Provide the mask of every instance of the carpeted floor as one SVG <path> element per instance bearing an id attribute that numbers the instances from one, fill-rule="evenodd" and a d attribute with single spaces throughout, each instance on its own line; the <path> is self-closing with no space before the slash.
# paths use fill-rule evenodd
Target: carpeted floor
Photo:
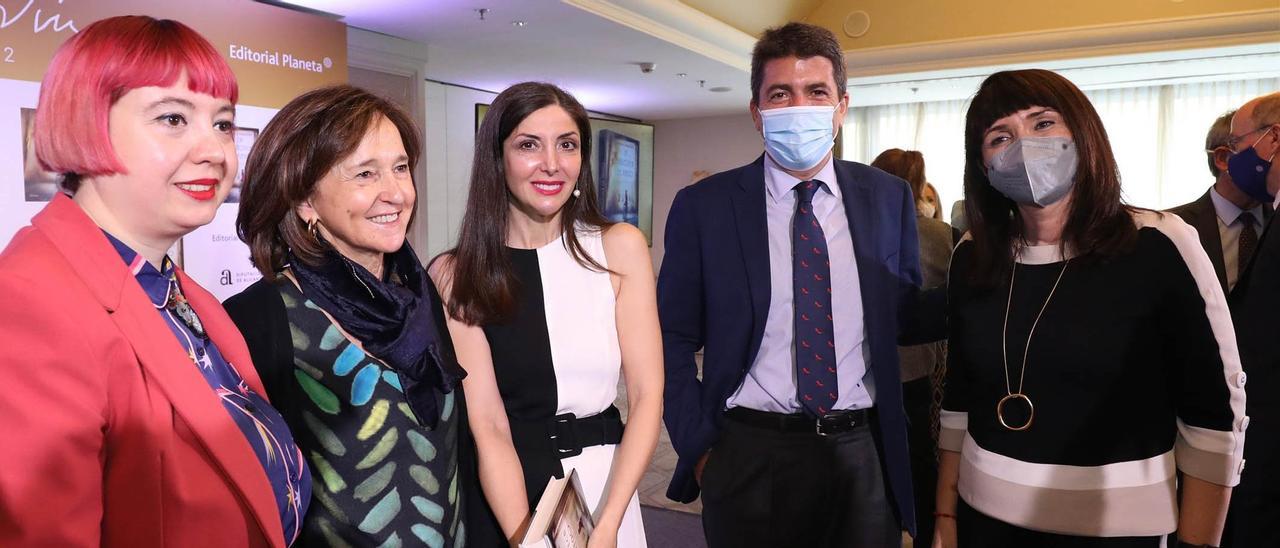
<path id="1" fill-rule="evenodd" d="M 649 548 L 706 548 L 706 544 L 700 515 L 668 509 L 642 505 L 642 516 Z M 913 548 L 912 539 L 904 533 L 903 538 L 903 548 Z"/>
<path id="2" fill-rule="evenodd" d="M 701 522 L 701 515 L 650 506 L 642 506 L 642 514 L 648 546 L 652 548 L 707 548 Z"/>

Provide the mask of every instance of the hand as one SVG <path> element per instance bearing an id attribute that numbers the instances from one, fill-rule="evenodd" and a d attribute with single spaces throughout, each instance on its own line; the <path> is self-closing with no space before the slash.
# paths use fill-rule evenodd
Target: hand
<path id="1" fill-rule="evenodd" d="M 695 474 L 695 480 L 701 488 L 703 471 L 710 455 L 710 449 L 708 452 L 703 455 L 696 464 L 694 472 Z"/>
<path id="2" fill-rule="evenodd" d="M 931 548 L 955 548 L 958 546 L 956 521 L 951 518 L 940 518 L 935 521 L 935 533 L 931 544 Z"/>
<path id="3" fill-rule="evenodd" d="M 588 548 L 616 548 L 617 544 L 618 526 L 610 526 L 602 524 L 592 530 L 588 543 Z"/>

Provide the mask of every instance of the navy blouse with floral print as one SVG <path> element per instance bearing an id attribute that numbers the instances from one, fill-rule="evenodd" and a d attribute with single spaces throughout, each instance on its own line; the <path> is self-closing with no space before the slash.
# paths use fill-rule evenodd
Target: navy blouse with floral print
<path id="1" fill-rule="evenodd" d="M 182 295 L 172 262 L 166 255 L 162 269 L 158 270 L 125 244 L 107 233 L 109 239 L 157 310 L 249 443 L 261 464 L 273 489 L 282 522 L 286 545 L 294 543 L 311 498 L 311 478 L 303 457 L 279 412 L 267 401 L 248 386 L 204 333 L 199 320 Z"/>

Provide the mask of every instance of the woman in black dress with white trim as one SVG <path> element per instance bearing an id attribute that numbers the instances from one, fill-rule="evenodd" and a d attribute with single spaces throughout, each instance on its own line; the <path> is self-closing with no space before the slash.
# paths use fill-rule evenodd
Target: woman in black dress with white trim
<path id="1" fill-rule="evenodd" d="M 983 82 L 967 113 L 965 191 L 970 232 L 953 254 L 949 288 L 950 349 L 943 407 L 935 547 L 983 546 L 1157 547 L 1175 527 L 1181 540 L 1194 547 L 1218 543 L 1231 489 L 1239 480 L 1244 433 L 1244 380 L 1223 292 L 1194 230 L 1177 217 L 1130 207 L 1121 202 L 1119 175 L 1101 119 L 1080 90 L 1059 75 L 1040 69 L 996 73 Z M 1182 471 L 1181 501 L 1176 495 L 1177 471 Z"/>
<path id="2" fill-rule="evenodd" d="M 663 373 L 654 279 L 646 240 L 634 225 L 609 223 L 599 214 L 590 169 L 591 131 L 584 108 L 570 95 L 550 84 L 525 83 L 512 86 L 495 99 L 478 131 L 470 195 L 457 247 L 437 260 L 431 270 L 449 311 L 448 326 L 467 377 L 462 384 L 479 463 L 479 479 L 489 505 L 506 539 L 518 536 L 549 479 L 576 468 L 596 524 L 590 546 L 646 546 L 636 490 L 656 446 L 661 414 Z M 629 417 L 625 429 L 613 404 L 620 373 L 626 384 Z M 479 521 L 474 509 L 469 522 Z"/>

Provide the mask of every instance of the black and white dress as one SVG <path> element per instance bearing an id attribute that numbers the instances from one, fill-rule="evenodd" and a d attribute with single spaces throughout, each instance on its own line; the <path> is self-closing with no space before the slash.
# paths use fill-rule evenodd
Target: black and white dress
<path id="1" fill-rule="evenodd" d="M 615 319 L 615 296 L 609 272 L 594 272 L 580 265 L 568 251 L 562 237 L 537 249 L 507 249 L 508 255 L 519 281 L 518 310 L 508 322 L 483 326 L 493 359 L 494 371 L 524 472 L 531 508 L 536 504 L 550 477 L 576 468 L 588 503 L 598 519 L 614 458 L 616 443 L 583 447 L 581 454 L 559 459 L 542 443 L 527 443 L 522 429 L 535 429 L 569 413 L 578 418 L 613 415 L 621 367 L 621 356 Z M 637 497 L 633 494 L 618 532 L 618 547 L 642 547 L 647 546 Z M 601 232 L 579 228 L 576 236 L 586 251 L 601 265 L 607 268 Z"/>
<path id="2" fill-rule="evenodd" d="M 961 453 L 958 489 L 962 500 L 983 515 L 1020 528 L 1047 533 L 1088 537 L 1157 537 L 1175 530 L 1178 512 L 1175 490 L 1175 470 L 1221 486 L 1239 483 L 1245 430 L 1244 385 L 1232 325 L 1221 287 L 1194 230 L 1174 215 L 1143 211 L 1134 214 L 1139 236 L 1132 251 L 1100 260 L 1082 257 L 1066 262 L 1055 246 L 1029 246 L 1020 250 L 1011 299 L 1008 281 L 982 291 L 969 283 L 973 260 L 972 242 L 962 242 L 954 253 L 950 279 L 950 349 L 939 446 Z M 1025 372 L 1023 391 L 1034 403 L 1034 423 L 1025 431 L 1010 431 L 999 424 L 995 406 L 1008 392 L 1001 343 L 1007 316 L 1007 377 L 1015 392 Z M 1036 326 L 1024 367 L 1022 359 L 1032 325 L 1061 273 L 1060 283 Z"/>

